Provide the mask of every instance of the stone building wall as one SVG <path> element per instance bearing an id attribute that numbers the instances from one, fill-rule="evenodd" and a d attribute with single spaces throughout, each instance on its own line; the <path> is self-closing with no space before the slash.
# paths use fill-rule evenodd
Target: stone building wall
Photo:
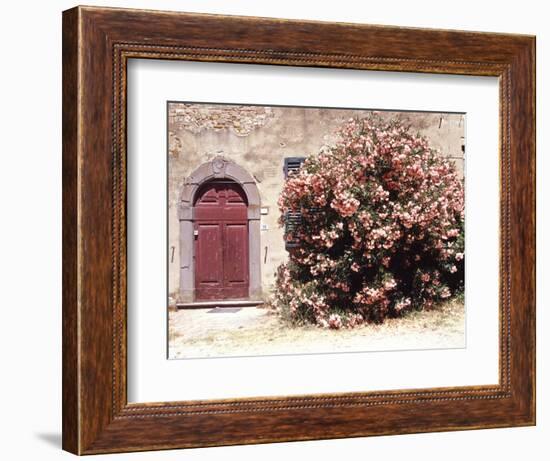
<path id="1" fill-rule="evenodd" d="M 264 295 L 268 294 L 273 283 L 275 270 L 286 258 L 287 254 L 284 247 L 283 232 L 277 222 L 279 216 L 277 200 L 284 181 L 283 166 L 285 157 L 307 156 L 317 152 L 325 144 L 334 142 L 336 130 L 351 117 L 365 115 L 365 111 L 339 109 L 247 106 L 216 105 L 171 103 L 169 107 L 169 166 L 168 171 L 169 227 L 169 294 L 172 299 L 177 299 L 179 286 L 179 225 L 177 207 L 184 179 L 202 164 L 220 156 L 235 163 L 249 172 L 256 182 L 260 193 L 262 208 L 268 212 L 261 215 L 261 261 L 262 287 Z M 463 173 L 464 115 L 450 114 L 396 112 L 382 112 L 383 117 L 398 117 L 406 121 L 412 129 L 428 137 L 433 147 L 439 148 L 444 156 L 451 157 Z"/>

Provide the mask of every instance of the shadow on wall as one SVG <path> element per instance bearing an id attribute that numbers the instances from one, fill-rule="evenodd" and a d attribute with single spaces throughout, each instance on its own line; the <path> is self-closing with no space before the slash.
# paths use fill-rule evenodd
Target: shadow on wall
<path id="1" fill-rule="evenodd" d="M 47 444 L 56 448 L 57 448 L 61 449 L 62 445 L 62 434 L 60 433 L 38 433 L 36 434 L 35 434 L 37 439 L 41 440 Z"/>

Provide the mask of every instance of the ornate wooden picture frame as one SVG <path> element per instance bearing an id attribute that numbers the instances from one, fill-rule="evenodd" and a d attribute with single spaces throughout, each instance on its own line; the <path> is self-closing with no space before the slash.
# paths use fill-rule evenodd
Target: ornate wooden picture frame
<path id="1" fill-rule="evenodd" d="M 531 36 L 285 20 L 86 7 L 79 7 L 63 12 L 63 449 L 78 454 L 85 454 L 301 440 L 531 425 L 535 424 L 535 38 Z M 152 403 L 127 403 L 126 263 L 126 65 L 131 58 L 263 64 L 499 77 L 500 94 L 500 256 L 499 385 L 213 400 Z"/>

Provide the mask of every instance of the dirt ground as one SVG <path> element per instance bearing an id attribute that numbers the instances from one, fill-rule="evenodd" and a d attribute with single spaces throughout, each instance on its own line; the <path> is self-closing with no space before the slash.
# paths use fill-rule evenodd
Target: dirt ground
<path id="1" fill-rule="evenodd" d="M 282 322 L 278 316 L 268 309 L 260 307 L 189 309 L 183 309 L 169 314 L 169 358 L 193 358 L 314 353 L 455 348 L 465 347 L 465 310 L 462 302 L 451 301 L 435 309 L 411 313 L 403 318 L 386 320 L 381 326 L 368 324 L 354 329 L 330 330 L 310 326 L 294 327 Z"/>

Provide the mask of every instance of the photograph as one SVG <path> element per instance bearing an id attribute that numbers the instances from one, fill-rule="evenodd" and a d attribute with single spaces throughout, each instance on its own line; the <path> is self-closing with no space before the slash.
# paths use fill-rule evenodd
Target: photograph
<path id="1" fill-rule="evenodd" d="M 178 359 L 464 348 L 466 344 L 465 255 L 465 191 L 466 113 L 421 112 L 391 109 L 313 107 L 177 101 L 167 101 L 167 175 L 168 359 Z"/>
<path id="2" fill-rule="evenodd" d="M 1 33 L 3 41 L 1 166 L 3 286 L 0 290 L 3 418 L 3 460 L 67 461 L 73 456 L 95 456 L 91 461 L 241 461 L 402 459 L 408 461 L 475 461 L 484 453 L 496 461 L 550 460 L 550 282 L 550 137 L 550 91 L 541 82 L 550 82 L 550 19 L 544 2 L 527 0 L 516 5 L 468 0 L 448 5 L 433 1 L 335 2 L 184 0 L 87 0 L 84 5 L 69 0 L 3 3 Z"/>

